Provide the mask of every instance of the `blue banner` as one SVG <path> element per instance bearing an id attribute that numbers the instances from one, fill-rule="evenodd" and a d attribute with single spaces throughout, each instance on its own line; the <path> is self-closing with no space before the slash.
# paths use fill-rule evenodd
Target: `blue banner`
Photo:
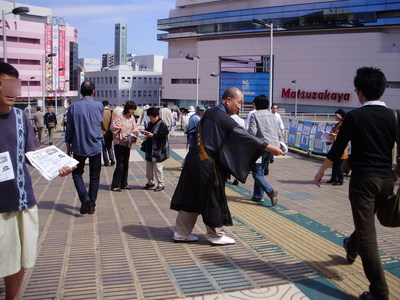
<path id="1" fill-rule="evenodd" d="M 269 73 L 222 73 L 221 76 L 220 89 L 221 93 L 220 98 L 225 90 L 231 87 L 236 87 L 242 90 L 244 94 L 244 102 L 252 102 L 255 96 L 263 94 L 268 96 L 269 92 Z"/>

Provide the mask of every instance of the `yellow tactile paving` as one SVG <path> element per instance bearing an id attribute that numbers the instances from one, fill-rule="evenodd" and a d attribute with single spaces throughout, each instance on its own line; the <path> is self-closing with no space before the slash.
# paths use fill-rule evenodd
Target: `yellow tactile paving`
<path id="1" fill-rule="evenodd" d="M 344 264 L 344 250 L 340 247 L 297 224 L 275 213 L 271 210 L 260 206 L 249 201 L 247 202 L 233 200 L 228 202 L 232 214 L 271 240 L 291 254 L 295 256 L 306 263 L 325 277 L 330 280 L 347 294 L 357 297 L 359 294 L 368 289 L 368 281 L 364 275 L 360 258 L 352 265 Z M 392 298 L 395 299 L 400 299 L 400 279 L 394 276 L 390 272 L 385 272 Z M 234 198 L 241 197 L 237 193 L 231 190 L 227 189 L 227 196 Z"/>

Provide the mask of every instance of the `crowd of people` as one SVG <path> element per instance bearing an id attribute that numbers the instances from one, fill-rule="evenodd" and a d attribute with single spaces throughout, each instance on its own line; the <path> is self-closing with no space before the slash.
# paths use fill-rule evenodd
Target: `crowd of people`
<path id="1" fill-rule="evenodd" d="M 250 112 L 246 121 L 238 116 L 244 100 L 244 93 L 234 86 L 224 92 L 220 103 L 215 107 L 206 109 L 203 105 L 190 107 L 185 117 L 179 115 L 179 110 L 168 108 L 165 103 L 162 108 L 146 106 L 141 116 L 135 114 L 138 105 L 133 101 L 128 101 L 122 106 L 111 111 L 108 101 L 98 102 L 94 100 L 95 84 L 87 79 L 81 86 L 81 100 L 70 105 L 66 116 L 65 141 L 67 154 L 72 156 L 79 162 L 75 168 L 65 167 L 59 171 L 61 177 L 71 174 L 81 205 L 80 214 L 95 214 L 102 164 L 106 167 L 115 165 L 110 191 L 115 192 L 132 189 L 128 183 L 129 162 L 131 146 L 140 141 L 146 164 L 146 182 L 142 189 L 159 192 L 165 189 L 163 174 L 163 162 L 169 158 L 169 135 L 174 134 L 178 120 L 186 131 L 188 148 L 178 183 L 171 199 L 170 208 L 177 211 L 173 241 L 178 242 L 196 242 L 199 238 L 191 233 L 200 214 L 207 232 L 206 237 L 212 245 L 228 245 L 236 243 L 234 239 L 226 235 L 223 227 L 233 225 L 225 191 L 226 178 L 234 176 L 234 184 L 244 183 L 251 171 L 254 181 L 252 201 L 263 202 L 265 192 L 274 207 L 278 201 L 278 191 L 264 178 L 275 156 L 285 156 L 285 129 L 276 104 L 264 95 L 257 95 L 253 101 L 254 110 Z M 348 143 L 352 143 L 351 165 L 352 169 L 349 191 L 349 197 L 352 208 L 355 229 L 352 235 L 343 241 L 347 263 L 352 264 L 360 255 L 370 286 L 369 291 L 362 294 L 360 299 L 388 299 L 389 293 L 378 251 L 374 218 L 377 207 L 392 193 L 394 184 L 391 166 L 393 145 L 396 139 L 396 130 L 393 112 L 380 100 L 386 85 L 385 75 L 379 70 L 374 68 L 360 68 L 357 72 L 354 83 L 361 107 L 347 113 L 341 109 L 336 112 L 337 123 L 332 129 L 333 143 L 325 161 L 315 176 L 314 183 L 319 186 L 326 170 L 333 165 L 332 177 L 328 182 L 337 185 L 343 185 L 343 163 Z M 17 298 L 22 282 L 25 268 L 33 267 L 36 257 L 38 234 L 38 220 L 36 203 L 29 174 L 26 167 L 27 161 L 24 154 L 39 147 L 38 142 L 43 143 L 44 127 L 49 131 L 49 144 L 53 144 L 53 132 L 57 125 L 57 119 L 49 106 L 45 115 L 39 107 L 33 118 L 38 138 L 34 137 L 32 126 L 23 112 L 13 107 L 18 92 L 12 82 L 18 80 L 18 70 L 6 63 L 0 63 L 0 125 L 6 133 L 0 136 L 0 152 L 17 175 L 0 179 L 0 235 L 2 239 L 0 246 L 0 276 L 5 280 L 7 300 Z M 87 189 L 82 176 L 86 160 L 89 160 L 89 185 Z M 144 124 L 144 130 L 139 130 L 139 125 Z"/>

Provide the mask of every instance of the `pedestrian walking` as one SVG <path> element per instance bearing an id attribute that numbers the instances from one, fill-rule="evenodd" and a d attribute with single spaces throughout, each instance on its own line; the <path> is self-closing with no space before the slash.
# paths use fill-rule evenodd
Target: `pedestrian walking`
<path id="1" fill-rule="evenodd" d="M 342 154 L 351 140 L 352 152 L 349 159 L 352 171 L 349 187 L 349 198 L 351 204 L 355 229 L 349 238 L 344 239 L 343 244 L 346 254 L 347 263 L 352 264 L 360 254 L 363 265 L 364 272 L 370 283 L 369 290 L 361 295 L 359 299 L 368 300 L 389 300 L 389 292 L 378 249 L 375 224 L 375 213 L 377 209 L 393 192 L 394 183 L 392 168 L 392 152 L 396 138 L 395 118 L 394 111 L 387 108 L 385 103 L 380 100 L 385 90 L 387 83 L 385 76 L 381 70 L 371 67 L 363 67 L 357 70 L 354 80 L 354 85 L 361 107 L 348 112 L 344 119 L 336 139 L 324 162 L 315 176 L 314 183 L 319 187 L 325 171 L 335 162 L 341 159 Z"/>
<path id="2" fill-rule="evenodd" d="M 244 93 L 237 88 L 233 87 L 224 92 L 221 103 L 216 107 L 207 110 L 200 121 L 197 134 L 198 146 L 190 148 L 179 181 L 172 198 L 170 208 L 178 212 L 173 240 L 179 242 L 193 242 L 198 240 L 197 236 L 191 234 L 199 214 L 201 214 L 207 230 L 206 238 L 213 244 L 224 245 L 236 243 L 234 239 L 226 236 L 222 226 L 233 225 L 225 193 L 225 183 L 228 173 L 239 179 L 244 183 L 250 171 L 250 165 L 265 151 L 269 151 L 276 155 L 283 154 L 282 150 L 256 137 L 251 135 L 238 125 L 230 116 L 238 112 L 243 104 Z"/>
<path id="3" fill-rule="evenodd" d="M 155 107 L 150 107 L 147 111 L 147 115 L 150 121 L 145 131 L 141 131 L 146 137 L 143 147 L 145 152 L 146 170 L 146 174 L 147 182 L 143 189 L 147 190 L 155 186 L 156 186 L 154 191 L 157 192 L 164 190 L 165 186 L 163 178 L 163 162 L 169 158 L 169 144 L 168 137 L 169 131 L 167 126 L 159 116 L 159 110 Z"/>
<path id="4" fill-rule="evenodd" d="M 0 62 L 0 127 L 2 131 L 0 138 L 0 156 L 3 168 L 3 172 L 0 178 L 0 235 L 1 239 L 0 246 L 0 278 L 4 278 L 6 299 L 18 299 L 24 276 L 25 269 L 31 268 L 35 265 L 37 254 L 37 246 L 39 233 L 38 212 L 30 175 L 26 165 L 26 152 L 36 150 L 39 146 L 31 124 L 24 112 L 13 106 L 20 91 L 19 72 L 9 64 Z M 72 172 L 72 168 L 66 167 L 59 171 L 60 176 L 65 176 Z M 8 170 L 8 174 L 4 172 Z"/>
<path id="5" fill-rule="evenodd" d="M 57 119 L 55 113 L 53 112 L 51 107 L 49 107 L 47 108 L 47 112 L 44 116 L 44 124 L 47 128 L 48 132 L 48 144 L 51 145 L 53 144 L 54 136 L 54 132 L 56 128 L 57 124 Z"/>
<path id="6" fill-rule="evenodd" d="M 271 145 L 279 147 L 280 146 L 279 139 L 279 134 L 276 119 L 273 113 L 268 110 L 269 106 L 269 99 L 262 95 L 255 97 L 253 102 L 255 106 L 256 110 L 250 117 L 248 132 Z M 255 162 L 252 166 L 252 174 L 254 181 L 253 195 L 252 200 L 258 202 L 263 202 L 264 191 L 267 194 L 271 201 L 272 206 L 276 205 L 278 201 L 277 197 L 278 193 L 265 178 L 265 171 L 268 167 L 273 154 L 269 152 L 262 153 L 261 162 Z"/>
<path id="7" fill-rule="evenodd" d="M 123 189 L 129 190 L 130 188 L 127 181 L 128 177 L 130 152 L 131 145 L 136 142 L 136 138 L 134 136 L 139 136 L 139 131 L 134 117 L 134 113 L 137 108 L 136 102 L 131 101 L 127 101 L 125 105 L 122 113 L 115 117 L 110 127 L 110 129 L 113 134 L 113 139 L 116 161 L 116 166 L 113 175 L 111 190 L 115 192 L 119 192 Z"/>
<path id="8" fill-rule="evenodd" d="M 81 86 L 81 92 L 82 96 L 81 100 L 73 103 L 69 108 L 67 114 L 68 121 L 65 136 L 65 141 L 67 149 L 67 153 L 79 161 L 77 168 L 73 171 L 72 175 L 75 187 L 78 193 L 79 199 L 81 203 L 80 214 L 94 214 L 100 178 L 101 166 L 101 157 L 103 138 L 101 131 L 101 124 L 103 117 L 104 106 L 93 99 L 95 92 L 95 84 L 87 79 Z M 90 175 L 89 190 L 87 190 L 82 176 L 84 172 L 85 162 L 89 158 L 89 169 Z"/>
<path id="9" fill-rule="evenodd" d="M 115 163 L 113 144 L 113 135 L 110 129 L 113 117 L 113 111 L 109 108 L 109 103 L 106 99 L 105 101 L 101 101 L 104 107 L 103 119 L 101 123 L 101 127 L 104 140 L 102 154 L 103 152 L 103 158 L 104 166 L 113 166 Z"/>
<path id="10" fill-rule="evenodd" d="M 35 126 L 39 142 L 41 145 L 44 141 L 44 115 L 45 115 L 41 107 L 38 106 L 37 108 L 37 112 L 33 114 L 34 128 Z"/>

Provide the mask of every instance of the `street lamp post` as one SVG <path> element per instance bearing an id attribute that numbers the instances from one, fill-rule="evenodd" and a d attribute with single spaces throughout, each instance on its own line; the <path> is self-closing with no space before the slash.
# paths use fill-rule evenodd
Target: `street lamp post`
<path id="1" fill-rule="evenodd" d="M 35 77 L 33 76 L 29 78 L 28 79 L 28 111 L 29 119 L 31 119 L 31 109 L 30 94 L 30 80 L 35 79 Z"/>
<path id="2" fill-rule="evenodd" d="M 159 87 L 158 92 L 158 107 L 162 106 L 161 105 L 161 93 L 163 88 L 164 90 L 164 87 Z"/>
<path id="3" fill-rule="evenodd" d="M 252 22 L 253 24 L 261 26 L 265 28 L 270 28 L 270 61 L 269 70 L 270 74 L 269 79 L 269 110 L 271 110 L 271 108 L 273 101 L 273 21 L 271 20 L 268 25 L 265 21 L 264 21 L 260 19 L 253 19 Z"/>
<path id="4" fill-rule="evenodd" d="M 188 54 L 185 58 L 189 60 L 195 60 L 196 62 L 196 106 L 198 106 L 199 98 L 199 62 L 200 58 L 198 56 L 194 57 L 193 57 Z"/>
<path id="5" fill-rule="evenodd" d="M 296 80 L 292 80 L 292 83 L 296 84 L 295 85 L 295 118 L 297 118 L 297 108 L 298 94 L 297 96 L 298 92 L 297 82 Z"/>
<path id="6" fill-rule="evenodd" d="M 65 68 L 61 68 L 57 69 L 55 84 L 55 114 L 57 118 L 57 113 L 58 113 L 57 109 L 58 107 L 57 98 L 58 86 L 59 76 L 59 72 L 65 70 Z"/>
<path id="7" fill-rule="evenodd" d="M 3 62 L 7 63 L 8 62 L 7 55 L 7 45 L 6 26 L 6 15 L 9 14 L 19 15 L 28 13 L 29 12 L 29 8 L 27 7 L 16 7 L 18 8 L 14 8 L 11 12 L 6 13 L 3 9 L 2 12 L 2 24 L 3 44 Z"/>
<path id="8" fill-rule="evenodd" d="M 219 81 L 217 81 L 217 103 L 218 103 L 220 95 L 219 88 Z M 218 78 L 219 76 L 220 75 L 214 72 L 213 71 L 210 75 L 211 77 Z"/>

